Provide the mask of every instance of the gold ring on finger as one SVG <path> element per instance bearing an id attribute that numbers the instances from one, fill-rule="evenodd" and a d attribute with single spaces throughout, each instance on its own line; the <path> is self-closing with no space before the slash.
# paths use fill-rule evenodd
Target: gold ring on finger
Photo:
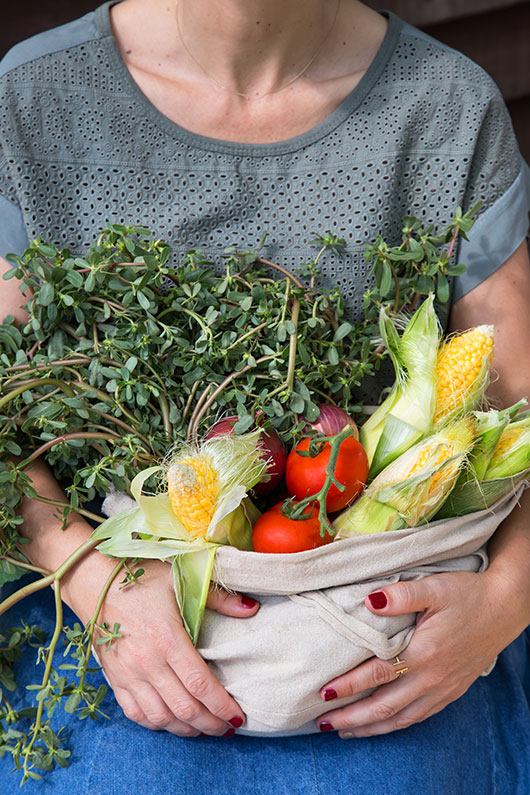
<path id="1" fill-rule="evenodd" d="M 406 661 L 399 658 L 399 654 L 395 656 L 395 661 L 392 666 L 405 665 L 405 667 L 400 669 L 396 669 L 395 674 L 396 672 L 396 676 L 401 676 L 406 673 L 409 669 L 406 665 Z"/>

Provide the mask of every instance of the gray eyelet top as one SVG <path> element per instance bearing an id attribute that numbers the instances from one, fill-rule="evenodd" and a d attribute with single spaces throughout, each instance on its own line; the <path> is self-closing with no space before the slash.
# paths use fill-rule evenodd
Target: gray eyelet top
<path id="1" fill-rule="evenodd" d="M 257 245 L 263 231 L 267 231 L 267 256 L 293 268 L 312 257 L 311 238 L 329 230 L 348 242 L 343 258 L 329 256 L 323 267 L 323 287 L 340 285 L 351 315 L 359 316 L 362 296 L 371 278 L 362 252 L 379 232 L 389 241 L 399 241 L 401 216 L 413 213 L 436 225 L 448 223 L 457 205 L 467 209 L 480 199 L 484 206 L 469 239 L 460 246 L 459 260 L 469 265 L 466 274 L 454 280 L 453 299 L 458 299 L 503 263 L 524 238 L 528 225 L 528 170 L 520 157 L 507 110 L 493 81 L 473 62 L 389 14 L 389 28 L 378 53 L 360 83 L 322 123 L 295 138 L 271 144 L 244 144 L 212 139 L 191 133 L 161 114 L 138 88 L 126 68 L 113 37 L 108 2 L 94 12 L 64 26 L 29 39 L 13 48 L 0 64 L 0 254 L 21 251 L 36 235 L 80 253 L 107 221 L 143 224 L 172 243 L 176 262 L 189 248 L 199 248 L 212 257 L 231 244 L 247 250 Z"/>

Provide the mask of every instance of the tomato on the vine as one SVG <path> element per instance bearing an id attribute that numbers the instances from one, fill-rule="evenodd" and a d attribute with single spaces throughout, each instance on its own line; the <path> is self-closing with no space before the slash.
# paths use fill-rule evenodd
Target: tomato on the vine
<path id="1" fill-rule="evenodd" d="M 254 525 L 252 538 L 254 551 L 264 553 L 291 553 L 303 551 L 319 547 L 332 541 L 333 537 L 326 532 L 323 538 L 320 534 L 320 522 L 318 516 L 318 505 L 309 506 L 304 513 L 303 518 L 295 520 L 284 516 L 281 511 L 283 503 L 278 503 L 263 514 Z"/>
<path id="2" fill-rule="evenodd" d="M 345 489 L 341 492 L 333 483 L 330 488 L 326 500 L 326 510 L 331 513 L 341 510 L 354 500 L 361 492 L 368 477 L 369 465 L 366 453 L 361 444 L 352 437 L 348 437 L 340 445 L 335 471 L 335 477 L 339 483 L 345 485 Z M 313 457 L 299 455 L 296 450 L 308 451 L 311 437 L 304 437 L 288 455 L 286 467 L 286 481 L 289 493 L 299 500 L 318 493 L 325 483 L 327 466 L 329 462 L 331 447 L 327 441 L 319 454 Z"/>

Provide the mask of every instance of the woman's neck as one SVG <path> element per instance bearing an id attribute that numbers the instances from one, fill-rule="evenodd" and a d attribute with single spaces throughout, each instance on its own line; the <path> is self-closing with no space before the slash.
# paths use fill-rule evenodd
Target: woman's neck
<path id="1" fill-rule="evenodd" d="M 176 0 L 125 0 L 111 9 L 111 21 L 116 41 L 130 73 L 142 92 L 161 113 L 184 128 L 207 137 L 251 143 L 262 143 L 292 138 L 316 126 L 338 106 L 357 84 L 374 58 L 386 32 L 387 22 L 383 17 L 355 0 L 341 0 L 339 15 L 333 25 L 338 0 L 304 0 L 303 8 L 298 0 L 179 0 L 179 24 L 188 52 L 178 37 Z M 334 26 L 326 39 L 327 25 Z M 309 68 L 305 68 L 316 51 L 316 55 Z"/>
<path id="2" fill-rule="evenodd" d="M 180 63 L 188 61 L 190 69 L 201 70 L 231 91 L 258 95 L 276 90 L 303 70 L 319 52 L 335 21 L 341 0 L 179 0 L 178 5 L 176 0 L 128 0 L 112 12 L 116 14 L 127 6 L 135 6 L 138 13 L 143 13 L 148 29 L 157 26 L 156 48 L 162 61 L 177 58 Z M 352 0 L 342 0 L 342 4 L 352 5 Z"/>

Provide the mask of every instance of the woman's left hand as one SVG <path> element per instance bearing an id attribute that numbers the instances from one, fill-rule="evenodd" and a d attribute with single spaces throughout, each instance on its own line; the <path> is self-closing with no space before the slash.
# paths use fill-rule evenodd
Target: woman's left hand
<path id="1" fill-rule="evenodd" d="M 417 581 L 400 582 L 378 591 L 375 604 L 384 604 L 384 594 L 387 599 L 386 605 L 378 610 L 367 596 L 365 606 L 375 614 L 387 616 L 418 612 L 417 627 L 407 648 L 399 657 L 406 663 L 394 666 L 395 659 L 386 661 L 373 657 L 347 673 L 329 682 L 320 692 L 324 701 L 356 695 L 372 688 L 377 688 L 372 694 L 350 705 L 323 714 L 316 721 L 321 731 L 339 730 L 341 738 L 373 736 L 408 727 L 431 716 L 462 695 L 504 648 L 522 632 L 528 621 L 524 604 L 520 604 L 507 581 L 488 571 L 480 574 L 461 572 L 433 575 Z M 407 671 L 400 675 L 395 672 L 406 667 Z"/>

